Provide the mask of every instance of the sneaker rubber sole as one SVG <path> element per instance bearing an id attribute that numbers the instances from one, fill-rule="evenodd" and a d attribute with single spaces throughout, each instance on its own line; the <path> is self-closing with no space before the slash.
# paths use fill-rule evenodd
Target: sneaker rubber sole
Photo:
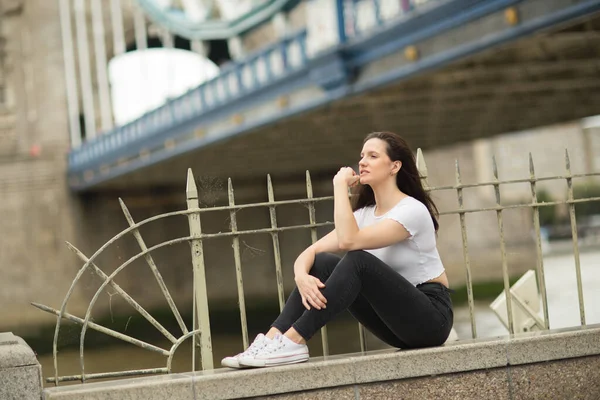
<path id="1" fill-rule="evenodd" d="M 284 365 L 299 363 L 308 361 L 309 357 L 309 353 L 303 353 L 299 354 L 286 355 L 270 358 L 251 358 L 239 359 L 238 362 L 240 368 L 247 367 L 266 367 Z"/>
<path id="2" fill-rule="evenodd" d="M 225 357 L 221 362 L 222 367 L 226 367 L 238 369 L 242 368 L 244 367 L 240 365 L 238 360 L 237 357 Z"/>

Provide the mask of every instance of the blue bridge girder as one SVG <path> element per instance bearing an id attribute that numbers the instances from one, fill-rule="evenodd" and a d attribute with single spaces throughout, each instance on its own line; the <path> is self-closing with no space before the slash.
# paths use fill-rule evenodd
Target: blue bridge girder
<path id="1" fill-rule="evenodd" d="M 307 31 L 303 30 L 241 61 L 222 69 L 218 77 L 128 124 L 102 134 L 69 152 L 69 186 L 76 191 L 120 187 L 179 184 L 186 168 L 191 167 L 199 174 L 254 178 L 269 173 L 289 174 L 307 169 L 319 171 L 332 170 L 357 158 L 357 150 L 364 135 L 370 130 L 395 130 L 407 137 L 415 147 L 425 148 L 599 114 L 600 100 L 597 95 L 600 78 L 598 63 L 600 44 L 600 0 L 433 0 L 425 7 L 360 35 L 348 36 L 345 42 L 314 55 L 307 51 Z M 268 60 L 276 56 L 283 60 L 277 70 L 271 68 Z M 264 75 L 256 73 L 262 67 Z"/>

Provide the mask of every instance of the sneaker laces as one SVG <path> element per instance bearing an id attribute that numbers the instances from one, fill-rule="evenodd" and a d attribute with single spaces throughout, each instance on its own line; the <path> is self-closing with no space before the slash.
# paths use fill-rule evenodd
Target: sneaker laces
<path id="1" fill-rule="evenodd" d="M 283 340 L 283 335 L 277 335 L 270 343 L 266 344 L 266 345 L 263 350 L 264 352 L 270 354 L 279 350 L 284 347 L 285 347 L 285 344 Z"/>
<path id="2" fill-rule="evenodd" d="M 269 343 L 267 338 L 263 336 L 264 337 L 257 337 L 249 347 L 243 352 L 238 355 L 242 356 L 255 355 L 261 350 L 266 347 Z"/>

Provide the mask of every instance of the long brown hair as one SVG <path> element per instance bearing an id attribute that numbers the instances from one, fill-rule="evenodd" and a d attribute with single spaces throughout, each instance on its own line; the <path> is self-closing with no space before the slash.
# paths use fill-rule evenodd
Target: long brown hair
<path id="1" fill-rule="evenodd" d="M 374 132 L 367 135 L 363 143 L 371 139 L 376 138 L 387 142 L 386 151 L 391 161 L 400 161 L 402 164 L 400 169 L 396 176 L 396 183 L 398 188 L 404 193 L 418 200 L 426 206 L 431 216 L 436 232 L 439 227 L 437 219 L 439 215 L 437 208 L 430 196 L 423 187 L 418 169 L 416 163 L 415 157 L 408 144 L 403 138 L 396 134 L 391 132 Z M 358 187 L 353 205 L 353 212 L 366 206 L 370 206 L 375 205 L 375 199 L 373 189 L 368 185 L 358 185 Z"/>

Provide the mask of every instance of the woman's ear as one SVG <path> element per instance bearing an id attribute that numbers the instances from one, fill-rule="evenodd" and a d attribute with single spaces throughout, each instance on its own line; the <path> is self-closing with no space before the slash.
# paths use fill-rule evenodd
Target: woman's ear
<path id="1" fill-rule="evenodd" d="M 402 162 L 400 161 L 394 161 L 393 172 L 395 174 L 399 172 L 402 166 Z"/>

